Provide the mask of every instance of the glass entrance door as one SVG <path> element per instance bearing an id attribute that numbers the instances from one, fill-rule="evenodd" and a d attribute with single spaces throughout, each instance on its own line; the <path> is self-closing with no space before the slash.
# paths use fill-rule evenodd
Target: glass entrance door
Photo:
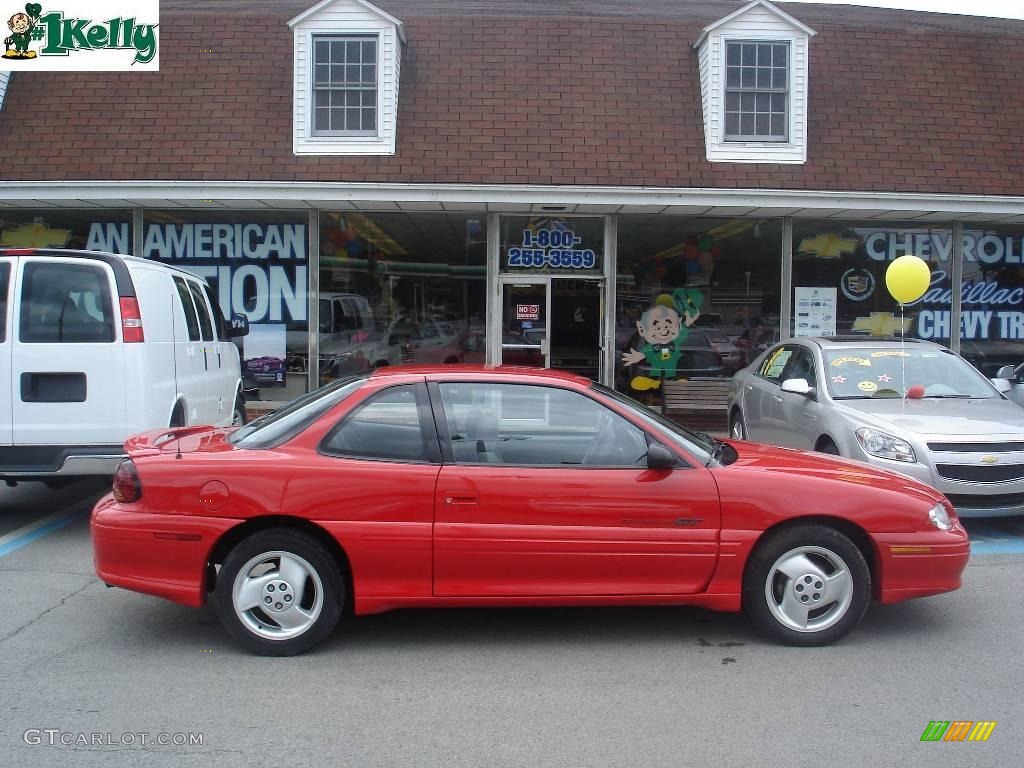
<path id="1" fill-rule="evenodd" d="M 599 279 L 535 277 L 502 281 L 501 354 L 500 363 L 506 365 L 522 365 L 534 367 L 548 367 L 570 371 L 597 381 L 600 377 L 604 347 L 602 340 L 603 282 Z"/>

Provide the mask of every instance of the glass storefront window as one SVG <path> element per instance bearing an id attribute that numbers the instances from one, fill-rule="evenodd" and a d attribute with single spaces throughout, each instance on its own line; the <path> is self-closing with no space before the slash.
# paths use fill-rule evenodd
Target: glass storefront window
<path id="1" fill-rule="evenodd" d="M 779 337 L 779 295 L 781 276 L 781 220 L 686 218 L 661 215 L 622 215 L 618 223 L 615 387 L 621 391 L 655 401 L 665 380 L 728 377 L 747 364 L 758 352 Z"/>
<path id="2" fill-rule="evenodd" d="M 990 378 L 1004 365 L 1019 366 L 1024 360 L 1024 245 L 1024 227 L 985 226 L 981 228 L 966 225 L 963 236 L 963 269 L 960 353 Z"/>
<path id="3" fill-rule="evenodd" d="M 118 210 L 54 210 L 27 212 L 16 210 L 1 210 L 0 215 L 0 246 L 30 248 L 65 248 L 104 251 L 122 254 L 132 254 L 130 212 Z"/>
<path id="4" fill-rule="evenodd" d="M 434 213 L 359 213 L 322 213 L 320 222 L 319 373 L 321 383 L 381 366 L 408 363 L 483 363 L 485 354 L 486 256 L 486 220 L 482 214 Z"/>
<path id="5" fill-rule="evenodd" d="M 308 216 L 303 213 L 252 211 L 173 211 L 145 211 L 142 255 L 192 272 L 207 279 L 226 319 L 234 313 L 246 314 L 250 323 L 249 334 L 237 341 L 241 350 L 243 383 L 248 400 L 289 400 L 307 390 L 308 377 L 305 367 L 308 344 Z"/>
<path id="6" fill-rule="evenodd" d="M 793 227 L 793 294 L 791 332 L 793 336 L 818 336 L 854 334 L 877 336 L 905 336 L 931 340 L 948 346 L 950 338 L 950 306 L 952 266 L 952 231 L 947 228 L 932 228 L 920 225 L 883 222 L 809 221 L 795 220 Z M 901 309 L 886 287 L 885 272 L 892 260 L 906 254 L 916 255 L 926 261 L 932 274 L 931 286 L 922 299 Z"/>

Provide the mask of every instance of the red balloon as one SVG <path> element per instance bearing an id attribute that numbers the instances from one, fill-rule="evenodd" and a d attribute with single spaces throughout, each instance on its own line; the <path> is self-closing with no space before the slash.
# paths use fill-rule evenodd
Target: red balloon
<path id="1" fill-rule="evenodd" d="M 688 243 L 685 248 L 684 251 L 685 258 L 688 260 L 694 260 L 698 258 L 699 251 L 696 244 L 690 244 Z"/>
<path id="2" fill-rule="evenodd" d="M 917 384 L 908 388 L 905 396 L 909 399 L 922 399 L 925 394 L 925 389 L 923 385 Z"/>
<path id="3" fill-rule="evenodd" d="M 719 256 L 721 252 L 721 245 L 716 244 L 711 247 L 710 253 L 715 257 Z"/>

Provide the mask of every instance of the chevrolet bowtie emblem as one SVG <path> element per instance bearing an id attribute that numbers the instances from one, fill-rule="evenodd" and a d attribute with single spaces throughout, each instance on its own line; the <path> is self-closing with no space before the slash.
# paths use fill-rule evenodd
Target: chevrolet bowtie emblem
<path id="1" fill-rule="evenodd" d="M 993 455 L 988 455 L 981 457 L 980 461 L 985 464 L 994 464 L 998 462 L 999 458 Z"/>

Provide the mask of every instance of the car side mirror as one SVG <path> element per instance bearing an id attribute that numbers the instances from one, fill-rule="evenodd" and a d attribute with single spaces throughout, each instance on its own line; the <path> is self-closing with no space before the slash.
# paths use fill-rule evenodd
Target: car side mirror
<path id="1" fill-rule="evenodd" d="M 1007 365 L 998 369 L 993 379 L 1002 379 L 1010 381 L 1016 380 L 1017 376 L 1013 365 Z"/>
<path id="2" fill-rule="evenodd" d="M 232 314 L 228 327 L 228 336 L 233 338 L 247 335 L 249 332 L 249 322 L 247 316 L 239 313 Z"/>
<path id="3" fill-rule="evenodd" d="M 647 454 L 647 465 L 648 469 L 657 470 L 670 469 L 676 466 L 677 462 L 677 456 L 667 448 L 659 443 L 654 443 L 649 446 Z"/>
<path id="4" fill-rule="evenodd" d="M 810 386 L 806 379 L 800 378 L 788 379 L 781 383 L 781 391 L 797 394 L 808 397 L 813 397 L 816 389 Z"/>
<path id="5" fill-rule="evenodd" d="M 998 392 L 1006 394 L 1012 390 L 1012 383 L 1006 378 L 1001 377 L 989 379 Z"/>

